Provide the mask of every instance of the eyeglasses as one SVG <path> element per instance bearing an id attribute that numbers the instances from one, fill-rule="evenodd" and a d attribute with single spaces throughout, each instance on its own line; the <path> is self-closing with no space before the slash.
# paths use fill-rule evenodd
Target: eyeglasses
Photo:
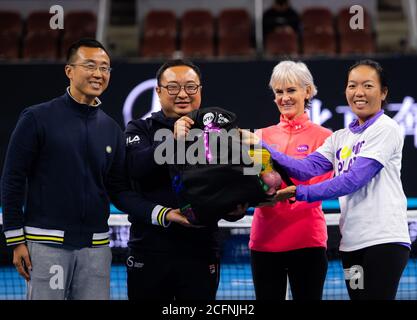
<path id="1" fill-rule="evenodd" d="M 103 74 L 110 74 L 110 73 L 112 69 L 111 67 L 103 66 L 97 66 L 96 64 L 92 63 L 88 63 L 84 64 L 69 64 L 72 66 L 80 66 L 82 67 L 86 70 L 92 73 L 99 69 L 99 71 Z"/>
<path id="2" fill-rule="evenodd" d="M 161 85 L 160 86 L 160 87 L 165 88 L 170 95 L 178 95 L 183 87 L 185 91 L 188 95 L 195 95 L 197 92 L 199 87 L 201 87 L 201 85 L 195 84 L 190 84 L 192 83 L 183 85 L 175 84 L 169 84 L 165 86 Z"/>

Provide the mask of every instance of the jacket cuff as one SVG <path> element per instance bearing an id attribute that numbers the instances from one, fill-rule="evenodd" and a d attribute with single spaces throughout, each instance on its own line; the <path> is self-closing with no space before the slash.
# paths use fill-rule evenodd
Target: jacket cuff
<path id="1" fill-rule="evenodd" d="M 308 199 L 308 187 L 305 186 L 300 184 L 296 186 L 296 192 L 295 199 L 298 201 L 305 201 L 309 202 Z"/>
<path id="2" fill-rule="evenodd" d="M 152 224 L 155 225 L 166 227 L 167 227 L 171 224 L 165 219 L 167 213 L 172 209 L 170 208 L 165 207 L 158 205 L 153 208 L 151 217 L 152 221 Z"/>
<path id="3" fill-rule="evenodd" d="M 7 246 L 18 245 L 16 244 L 25 243 L 26 241 L 23 227 L 19 229 L 11 230 L 4 231 Z"/>

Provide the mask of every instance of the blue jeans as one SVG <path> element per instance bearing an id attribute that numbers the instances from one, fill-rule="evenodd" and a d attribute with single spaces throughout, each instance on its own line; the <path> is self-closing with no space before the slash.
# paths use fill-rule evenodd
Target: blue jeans
<path id="1" fill-rule="evenodd" d="M 27 282 L 27 296 L 28 300 L 108 300 L 110 297 L 110 274 L 112 254 L 109 247 L 70 249 L 60 246 L 31 242 L 27 243 L 32 265 L 32 270 L 30 273 L 31 280 Z"/>

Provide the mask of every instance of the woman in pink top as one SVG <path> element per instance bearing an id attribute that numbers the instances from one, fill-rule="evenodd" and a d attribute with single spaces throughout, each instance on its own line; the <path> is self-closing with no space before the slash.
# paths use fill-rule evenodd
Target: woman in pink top
<path id="1" fill-rule="evenodd" d="M 302 201 L 291 203 L 283 200 L 272 207 L 264 207 L 256 208 L 253 219 L 249 245 L 251 251 L 252 271 L 256 297 L 261 300 L 270 299 L 285 300 L 288 276 L 293 298 L 301 300 L 317 300 L 321 299 L 327 268 L 326 244 L 327 240 L 327 228 L 320 202 L 309 203 Z M 275 101 L 281 114 L 280 122 L 276 125 L 258 130 L 256 134 L 265 142 L 274 149 L 297 158 L 303 158 L 317 149 L 332 132 L 310 121 L 305 111 L 309 106 L 309 102 L 317 93 L 312 76 L 306 65 L 302 62 L 282 61 L 273 69 L 270 85 L 275 95 Z M 332 177 L 331 172 L 304 182 L 293 180 L 295 184 L 313 184 Z"/>

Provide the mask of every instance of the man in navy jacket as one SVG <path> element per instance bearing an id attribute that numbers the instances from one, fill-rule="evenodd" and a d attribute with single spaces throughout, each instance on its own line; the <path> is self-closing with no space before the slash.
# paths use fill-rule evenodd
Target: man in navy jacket
<path id="1" fill-rule="evenodd" d="M 128 296 L 130 300 L 215 300 L 219 280 L 219 270 L 220 240 L 217 226 L 201 227 L 194 227 L 181 212 L 174 192 L 167 163 L 158 165 L 156 149 L 161 142 L 154 138 L 159 131 L 174 133 L 174 125 L 180 117 L 200 108 L 201 100 L 201 73 L 198 67 L 189 61 L 179 60 L 170 60 L 161 66 L 156 75 L 158 83 L 156 89 L 161 105 L 161 111 L 152 114 L 150 118 L 133 120 L 126 126 L 127 153 L 126 157 L 129 175 L 135 190 L 141 193 L 146 200 L 159 204 L 150 212 L 145 210 L 141 216 L 128 215 L 131 225 L 129 243 L 129 255 L 127 259 L 128 287 Z M 234 211 L 229 213 L 225 219 L 233 221 L 243 217 L 246 207 L 242 204 Z"/>
<path id="2" fill-rule="evenodd" d="M 91 39 L 81 39 L 69 48 L 65 72 L 71 83 L 65 94 L 50 101 L 26 108 L 21 114 L 10 140 L 3 170 L 2 185 L 3 226 L 7 244 L 14 246 L 13 262 L 19 272 L 28 282 L 28 299 L 110 299 L 110 277 L 111 257 L 108 234 L 109 203 L 110 199 L 120 210 L 135 216 L 154 209 L 154 205 L 141 199 L 139 194 L 129 190 L 125 164 L 125 139 L 119 125 L 100 109 L 101 102 L 98 98 L 108 86 L 111 68 L 109 55 L 101 43 Z"/>

